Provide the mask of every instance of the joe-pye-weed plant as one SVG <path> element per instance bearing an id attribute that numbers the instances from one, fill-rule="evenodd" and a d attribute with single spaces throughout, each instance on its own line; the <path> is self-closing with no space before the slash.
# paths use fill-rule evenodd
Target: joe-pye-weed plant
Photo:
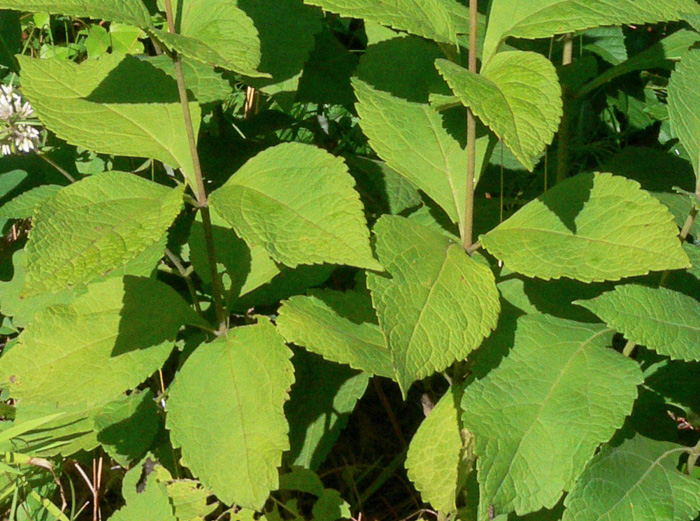
<path id="1" fill-rule="evenodd" d="M 0 501 L 4 519 L 146 521 L 392 519 L 574 521 L 692 521 L 700 511 L 700 228 L 700 33 L 700 4 L 693 0 L 93 0 L 0 0 L 0 183 L 2 352 L 0 358 Z"/>

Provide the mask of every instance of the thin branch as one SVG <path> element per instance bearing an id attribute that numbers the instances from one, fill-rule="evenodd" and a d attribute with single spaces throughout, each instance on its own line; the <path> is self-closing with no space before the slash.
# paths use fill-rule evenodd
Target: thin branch
<path id="1" fill-rule="evenodd" d="M 47 156 L 40 152 L 36 154 L 43 160 L 53 167 L 67 179 L 71 184 L 77 181 L 71 174 L 61 167 Z"/>
<path id="2" fill-rule="evenodd" d="M 185 269 L 180 260 L 170 249 L 166 247 L 165 254 L 175 267 L 183 279 L 184 279 L 196 310 L 201 316 L 202 312 L 199 300 L 197 296 L 196 290 L 190 276 L 191 270 Z"/>
<path id="3" fill-rule="evenodd" d="M 558 135 L 556 183 L 560 183 L 567 178 L 569 171 L 569 150 L 570 146 L 573 105 L 573 99 L 572 94 L 567 85 L 562 85 L 563 112 Z M 569 33 L 564 36 L 564 45 L 562 61 L 563 66 L 571 64 L 573 52 L 573 34 Z"/>
<path id="4" fill-rule="evenodd" d="M 472 111 L 469 107 L 467 110 L 467 169 L 466 192 L 464 215 L 462 243 L 464 249 L 468 251 L 472 247 L 473 235 L 474 205 L 474 185 L 476 161 L 476 121 Z M 469 4 L 470 14 L 470 25 L 469 48 L 468 68 L 471 73 L 477 74 L 477 28 L 478 0 L 470 0 Z"/>

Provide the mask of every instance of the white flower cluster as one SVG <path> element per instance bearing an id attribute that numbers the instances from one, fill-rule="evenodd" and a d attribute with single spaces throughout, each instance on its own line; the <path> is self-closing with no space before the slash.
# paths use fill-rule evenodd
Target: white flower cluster
<path id="1" fill-rule="evenodd" d="M 16 90 L 12 86 L 0 85 L 0 152 L 5 156 L 21 151 L 26 153 L 31 151 L 37 147 L 40 141 L 40 131 L 34 126 L 40 126 L 39 122 L 34 116 L 34 112 L 29 102 L 24 102 Z"/>

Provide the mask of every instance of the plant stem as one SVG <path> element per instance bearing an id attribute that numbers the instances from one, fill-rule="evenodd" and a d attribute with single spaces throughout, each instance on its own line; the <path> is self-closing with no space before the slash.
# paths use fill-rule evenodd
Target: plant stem
<path id="1" fill-rule="evenodd" d="M 692 472 L 697 462 L 700 457 L 700 440 L 699 442 L 691 449 L 686 466 L 687 474 L 692 476 Z"/>
<path id="2" fill-rule="evenodd" d="M 39 151 L 37 154 L 40 158 L 53 167 L 66 178 L 69 182 L 73 183 L 76 182 L 75 178 L 68 172 L 48 157 Z"/>
<path id="3" fill-rule="evenodd" d="M 223 292 L 221 281 L 218 275 L 211 219 L 208 204 L 208 199 L 204 183 L 196 142 L 182 66 L 182 59 L 180 54 L 173 52 L 172 57 L 183 115 L 190 150 L 191 154 L 197 189 L 196 196 L 199 209 L 201 213 L 208 260 L 212 281 L 213 298 L 219 327 L 218 334 L 224 334 L 228 329 L 227 314 L 222 296 Z M 169 33 L 175 34 L 175 28 L 171 0 L 165 0 L 166 15 Z"/>
<path id="4" fill-rule="evenodd" d="M 569 169 L 569 150 L 571 134 L 571 116 L 573 109 L 572 103 L 573 99 L 570 90 L 567 85 L 562 85 L 563 112 L 558 136 L 557 159 L 557 171 L 555 183 L 559 183 L 563 181 L 567 178 Z M 562 62 L 563 66 L 571 64 L 573 52 L 573 33 L 565 34 Z"/>
<path id="5" fill-rule="evenodd" d="M 196 290 L 190 276 L 191 268 L 190 271 L 186 270 L 180 261 L 180 260 L 170 249 L 166 247 L 165 254 L 175 267 L 184 280 L 186 284 L 196 310 L 201 316 L 202 312 L 200 303 L 196 293 Z"/>
<path id="6" fill-rule="evenodd" d="M 474 189 L 476 145 L 476 121 L 472 111 L 468 107 L 467 112 L 467 169 L 466 192 L 464 215 L 462 243 L 464 249 L 468 251 L 472 247 L 473 235 L 474 201 Z M 477 28 L 478 0 L 469 0 L 470 18 L 470 28 L 469 47 L 468 68 L 471 73 L 477 74 Z"/>

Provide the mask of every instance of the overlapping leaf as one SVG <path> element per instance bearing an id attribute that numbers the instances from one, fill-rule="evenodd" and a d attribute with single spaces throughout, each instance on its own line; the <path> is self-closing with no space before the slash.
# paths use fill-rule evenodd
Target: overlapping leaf
<path id="1" fill-rule="evenodd" d="M 498 367 L 481 380 L 476 381 L 467 388 L 462 401 L 464 426 L 474 434 L 481 502 L 494 507 L 496 513 L 516 512 L 520 515 L 555 506 L 564 491 L 571 488 L 600 443 L 608 440 L 630 412 L 637 394 L 637 385 L 642 382 L 642 373 L 635 362 L 608 348 L 613 332 L 602 325 L 583 324 L 542 315 L 528 315 L 518 319 L 514 347 Z"/>
<path id="2" fill-rule="evenodd" d="M 100 153 L 153 158 L 184 170 L 189 179 L 193 179 L 193 167 L 175 81 L 151 65 L 134 57 L 113 54 L 104 56 L 99 60 L 89 60 L 79 65 L 60 59 L 37 59 L 19 56 L 23 93 L 31 103 L 41 121 L 59 137 L 73 144 Z M 196 136 L 200 121 L 200 110 L 197 103 L 190 103 Z"/>
<path id="3" fill-rule="evenodd" d="M 422 499 L 439 512 L 447 513 L 456 511 L 456 501 L 464 441 L 462 437 L 458 406 L 455 395 L 450 389 L 440 400 L 422 423 L 411 441 L 407 454 L 405 464 L 409 478 L 421 494 Z M 467 433 L 470 439 L 471 434 Z"/>
<path id="4" fill-rule="evenodd" d="M 484 46 L 484 62 L 488 62 L 497 50 L 502 41 L 507 37 L 526 38 L 547 38 L 556 34 L 568 33 L 601 26 L 654 23 L 664 21 L 683 20 L 687 14 L 700 12 L 700 7 L 692 0 L 588 0 L 584 2 L 577 0 L 493 0 L 491 7 L 488 26 Z"/>
<path id="5" fill-rule="evenodd" d="M 253 77 L 267 75 L 256 70 L 260 62 L 260 43 L 257 30 L 253 22 L 237 4 L 228 0 L 189 0 L 184 5 L 182 12 L 176 12 L 174 16 L 178 23 L 177 34 L 172 34 L 163 30 L 151 29 L 151 32 L 167 45 L 186 56 L 211 65 L 228 69 Z"/>
<path id="6" fill-rule="evenodd" d="M 22 295 L 27 296 L 60 290 L 89 282 L 123 266 L 163 238 L 182 207 L 182 188 L 171 189 L 131 174 L 116 172 L 108 172 L 86 178 L 65 188 L 38 208 L 35 214 L 34 225 L 26 250 L 26 280 Z"/>
<path id="7" fill-rule="evenodd" d="M 387 273 L 369 273 L 367 281 L 380 324 L 388 343 L 397 380 L 404 396 L 412 382 L 445 368 L 457 360 L 462 359 L 479 346 L 484 337 L 495 327 L 500 307 L 494 276 L 488 266 L 468 256 L 462 247 L 445 234 L 402 217 L 383 216 L 374 227 L 377 254 Z"/>
<path id="8" fill-rule="evenodd" d="M 613 290 L 591 300 L 576 302 L 593 312 L 612 328 L 624 334 L 626 338 L 672 358 L 690 361 L 700 361 L 700 303 L 695 299 L 678 292 L 663 288 L 653 288 L 631 284 L 617 287 Z"/>
<path id="9" fill-rule="evenodd" d="M 250 244 L 259 244 L 265 247 L 273 259 L 291 267 L 301 264 L 343 264 L 372 269 L 382 269 L 372 255 L 369 243 L 369 233 L 358 194 L 353 188 L 354 182 L 342 160 L 318 148 L 298 143 L 285 143 L 266 150 L 249 161 L 223 186 L 210 195 L 210 203 L 219 215 L 232 225 L 238 234 Z"/>
<path id="10" fill-rule="evenodd" d="M 151 17 L 148 10 L 141 0 L 0 0 L 0 9 L 9 9 L 34 12 L 44 12 L 100 19 L 116 22 L 120 22 L 141 27 L 147 27 L 151 25 Z"/>
<path id="11" fill-rule="evenodd" d="M 700 153 L 700 113 L 698 109 L 700 105 L 700 88 L 697 79 L 700 74 L 700 52 L 694 51 L 687 54 L 681 61 L 676 70 L 671 76 L 668 88 L 668 106 L 671 123 L 683 146 L 686 150 L 695 169 L 696 176 L 700 177 L 699 169 Z"/>
<path id="12" fill-rule="evenodd" d="M 558 128 L 562 112 L 561 89 L 556 71 L 551 62 L 535 52 L 513 51 L 498 53 L 478 75 L 442 58 L 436 61 L 437 68 L 460 100 L 500 138 L 527 169 L 532 171 L 536 160 L 552 140 Z"/>
<path id="13" fill-rule="evenodd" d="M 235 328 L 211 343 L 200 345 L 187 361 L 177 376 L 169 392 L 167 425 L 174 445 L 182 448 L 183 461 L 201 481 L 223 501 L 254 509 L 261 509 L 271 490 L 276 490 L 278 483 L 278 467 L 281 461 L 282 452 L 290 448 L 287 437 L 288 427 L 283 408 L 290 387 L 294 380 L 291 353 L 281 337 L 267 319 L 260 318 L 256 325 Z"/>
<path id="14" fill-rule="evenodd" d="M 462 21 L 459 28 L 460 32 L 464 32 L 463 20 L 469 17 L 465 7 L 452 0 L 310 0 L 305 0 L 307 4 L 320 6 L 325 10 L 348 17 L 361 18 L 443 43 L 456 43 L 456 37 L 458 30 L 457 22 Z"/>
<path id="15" fill-rule="evenodd" d="M 677 470 L 679 456 L 688 449 L 666 442 L 656 441 L 637 435 L 616 447 L 605 447 L 590 463 L 565 501 L 564 521 L 656 521 L 661 519 L 671 521 L 685 521 L 695 518 L 700 510 L 700 483 L 694 478 L 683 474 Z"/>
<path id="16" fill-rule="evenodd" d="M 354 291 L 344 293 L 332 290 L 314 291 L 308 296 L 296 296 L 283 303 L 280 309 L 277 324 L 279 330 L 287 340 L 318 354 L 331 361 L 349 365 L 353 368 L 393 379 L 394 373 L 390 355 L 382 332 L 377 324 L 369 299 L 360 292 Z"/>
<path id="17" fill-rule="evenodd" d="M 26 219 L 32 217 L 35 208 L 41 203 L 47 199 L 53 197 L 61 188 L 61 186 L 55 185 L 43 185 L 22 193 L 0 208 L 0 218 L 17 219 Z"/>
<path id="18" fill-rule="evenodd" d="M 127 277 L 123 279 L 116 278 L 88 286 L 87 292 L 68 305 L 55 305 L 40 312 L 22 334 L 18 344 L 0 358 L 0 381 L 13 397 L 25 403 L 52 404 L 57 408 L 78 405 L 86 407 L 105 403 L 125 391 L 134 388 L 163 364 L 171 352 L 177 331 L 186 323 L 198 323 L 192 311 L 173 289 L 155 280 Z"/>
<path id="19" fill-rule="evenodd" d="M 558 185 L 522 208 L 511 217 L 481 238 L 481 243 L 510 269 L 528 276 L 546 279 L 568 277 L 587 282 L 619 279 L 625 277 L 645 274 L 650 271 L 687 268 L 690 264 L 677 237 L 678 230 L 672 216 L 662 204 L 648 193 L 640 189 L 638 183 L 617 176 L 596 173 L 578 175 Z"/>

